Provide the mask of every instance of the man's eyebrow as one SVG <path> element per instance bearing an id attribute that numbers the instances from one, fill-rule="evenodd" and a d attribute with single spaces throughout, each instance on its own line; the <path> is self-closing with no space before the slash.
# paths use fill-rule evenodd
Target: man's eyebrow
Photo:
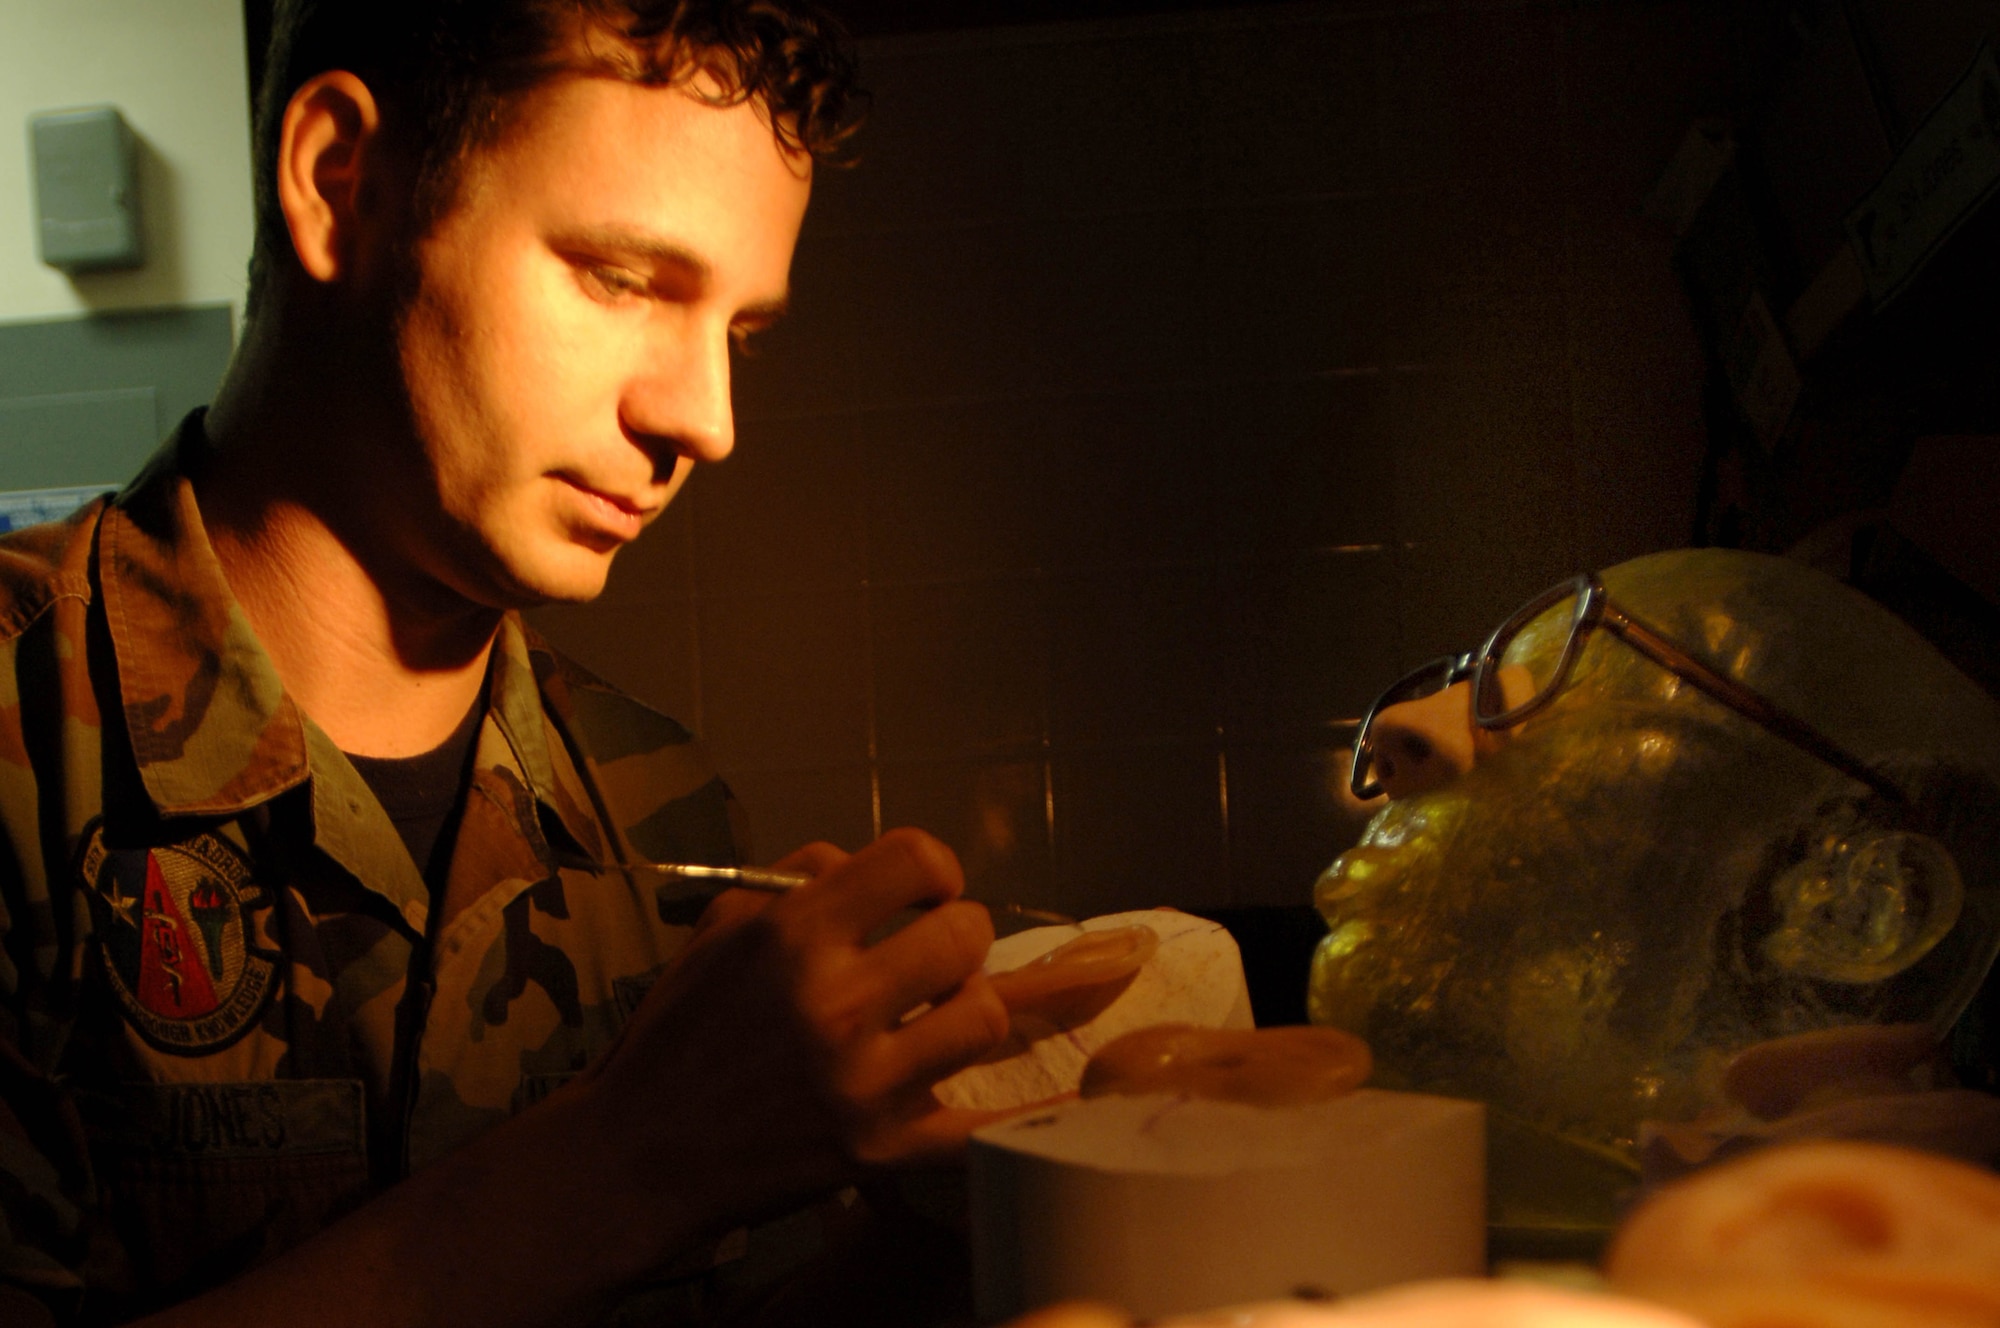
<path id="1" fill-rule="evenodd" d="M 690 275 L 705 282 L 713 275 L 711 265 L 697 253 L 677 243 L 639 232 L 616 228 L 591 227 L 562 232 L 554 238 L 558 249 L 577 249 L 682 268 Z"/>
<path id="2" fill-rule="evenodd" d="M 564 233 L 555 238 L 558 250 L 579 249 L 677 269 L 705 286 L 713 276 L 712 265 L 697 253 L 673 241 L 619 228 L 591 227 Z M 762 328 L 780 320 L 789 310 L 789 291 L 774 298 L 745 306 L 737 315 L 736 322 Z"/>

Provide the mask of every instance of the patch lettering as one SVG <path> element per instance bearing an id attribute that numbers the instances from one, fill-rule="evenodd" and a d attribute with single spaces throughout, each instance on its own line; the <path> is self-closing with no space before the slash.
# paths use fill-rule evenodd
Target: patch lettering
<path id="1" fill-rule="evenodd" d="M 124 1143 L 154 1156 L 237 1157 L 360 1152 L 366 1147 L 362 1083 L 352 1080 L 275 1080 L 239 1083 L 131 1084 L 121 1089 L 122 1127 L 117 1133 Z"/>
<path id="2" fill-rule="evenodd" d="M 273 990 L 277 954 L 254 947 L 254 911 L 271 903 L 240 851 L 219 836 L 204 832 L 177 843 L 130 849 L 109 849 L 100 823 L 89 832 L 79 863 L 109 984 L 131 1026 L 155 1049 L 175 1055 L 198 1056 L 226 1047 L 242 1036 L 262 1012 Z"/>

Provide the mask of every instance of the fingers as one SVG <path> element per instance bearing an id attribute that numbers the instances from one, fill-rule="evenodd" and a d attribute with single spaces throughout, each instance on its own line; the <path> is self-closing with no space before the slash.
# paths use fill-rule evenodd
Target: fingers
<path id="1" fill-rule="evenodd" d="M 822 840 L 802 846 L 771 864 L 773 870 L 802 872 L 815 877 L 822 875 L 846 861 L 850 855 L 835 845 Z"/>
<path id="2" fill-rule="evenodd" d="M 970 1135 L 986 1125 L 1074 1100 L 1075 1093 L 1065 1093 L 1028 1106 L 999 1109 L 947 1108 L 937 1105 L 935 1097 L 880 1140 L 869 1162 L 898 1166 L 962 1162 Z"/>
<path id="3" fill-rule="evenodd" d="M 713 897 L 695 926 L 697 936 L 739 925 L 769 907 L 777 896 L 767 891 L 743 889 L 725 889 Z M 820 840 L 803 846 L 770 865 L 772 870 L 798 872 L 817 877 L 846 861 L 849 855 L 835 845 Z"/>
<path id="4" fill-rule="evenodd" d="M 991 916 L 981 904 L 960 900 L 937 907 L 871 947 L 863 961 L 879 984 L 867 997 L 868 1014 L 882 1027 L 893 1026 L 916 1007 L 952 992 L 980 970 L 993 939 Z"/>
<path id="5" fill-rule="evenodd" d="M 678 970 L 691 997 L 709 1005 L 721 985 L 764 1011 L 760 1024 L 787 1046 L 765 1069 L 760 1092 L 787 1085 L 798 1097 L 793 1113 L 822 1121 L 849 1161 L 888 1161 L 911 1155 L 950 1155 L 979 1120 L 941 1116 L 930 1085 L 984 1055 L 1010 1031 L 1006 1009 L 979 970 L 992 939 L 991 918 L 983 906 L 957 899 L 964 883 L 957 859 L 940 842 L 918 831 L 898 831 L 850 856 L 827 844 L 808 845 L 775 865 L 814 874 L 810 882 L 782 896 L 729 890 L 715 898 Z M 871 946 L 867 941 L 886 919 L 914 908 L 921 911 L 914 921 Z"/>
<path id="6" fill-rule="evenodd" d="M 852 1160 L 871 1166 L 954 1160 L 961 1155 L 969 1132 L 1006 1114 L 945 1109 L 931 1092 L 935 1083 L 983 1056 L 1008 1035 L 1009 1024 L 1004 1007 L 982 975 L 976 975 L 950 999 L 891 1030 L 873 1035 L 845 1078 L 845 1091 L 858 1112 L 851 1119 L 858 1128 L 850 1135 Z"/>
<path id="7" fill-rule="evenodd" d="M 691 946 L 717 935 L 730 931 L 762 913 L 773 901 L 773 896 L 768 893 L 743 889 L 729 889 L 720 892 L 711 899 L 696 922 Z"/>
<path id="8" fill-rule="evenodd" d="M 962 1163 L 971 1133 L 994 1119 L 994 1112 L 935 1107 L 889 1133 L 864 1161 L 873 1165 L 898 1166 L 952 1164 Z"/>
<path id="9" fill-rule="evenodd" d="M 958 898 L 964 890 L 963 873 L 955 856 L 945 845 L 922 831 L 894 830 L 831 868 L 785 901 L 785 911 L 811 927 L 856 944 L 901 909 L 933 906 Z"/>
<path id="10" fill-rule="evenodd" d="M 756 916 L 773 901 L 774 896 L 766 892 L 731 887 L 719 892 L 711 899 L 698 924 L 705 928 L 712 925 L 734 925 Z"/>
<path id="11" fill-rule="evenodd" d="M 983 974 L 973 973 L 952 996 L 916 1017 L 885 1031 L 878 1052 L 883 1075 L 892 1083 L 928 1087 L 978 1059 L 1007 1038 L 1011 1025 L 1007 1010 Z"/>

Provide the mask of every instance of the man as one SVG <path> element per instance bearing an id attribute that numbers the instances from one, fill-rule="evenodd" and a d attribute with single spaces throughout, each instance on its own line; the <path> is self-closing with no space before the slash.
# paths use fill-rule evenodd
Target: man
<path id="1" fill-rule="evenodd" d="M 942 845 L 905 831 L 852 855 L 814 845 L 784 861 L 815 879 L 776 902 L 729 893 L 708 908 L 640 863 L 732 860 L 728 796 L 677 726 L 568 666 L 522 628 L 517 607 L 596 595 L 612 559 L 669 501 L 695 464 L 730 451 L 729 348 L 779 316 L 813 163 L 847 128 L 848 60 L 825 22 L 781 0 L 301 1 L 281 7 L 258 130 L 259 229 L 246 338 L 210 413 L 192 418 L 118 498 L 0 547 L 7 707 L 0 721 L 0 898 L 5 905 L 0 1321 L 106 1320 L 166 1306 L 161 1323 L 587 1323 L 636 1283 L 665 1280 L 691 1315 L 716 1308 L 718 1279 L 761 1254 L 734 1231 L 840 1185 L 863 1167 L 949 1152 L 972 1122 L 939 1109 L 928 1088 L 1003 1036 L 1006 1014 L 977 970 L 992 932 Z M 863 940 L 911 905 L 928 912 L 878 945 Z"/>
<path id="2" fill-rule="evenodd" d="M 1392 1079 L 1491 1103 L 1501 1184 L 1538 1137 L 1576 1140 L 1601 1161 L 1596 1194 L 1544 1195 L 1570 1217 L 1610 1218 L 1612 1190 L 1631 1184 L 1643 1131 L 1680 1121 L 1742 1136 L 1844 1131 L 1977 1151 L 2000 1116 L 1993 1098 L 1932 1094 L 1879 1111 L 1885 1097 L 1935 1085 L 1925 1062 L 1977 991 L 2000 943 L 2000 707 L 1911 629 L 1856 591 L 1789 560 L 1718 549 L 1653 554 L 1551 590 L 1507 619 L 1481 650 L 1419 670 L 1384 694 L 1362 729 L 1353 793 L 1387 795 L 1360 842 L 1323 873 L 1316 896 L 1333 929 L 1315 957 L 1312 1017 L 1366 1035 Z M 1592 1168 L 1574 1156 L 1562 1164 L 1581 1190 Z"/>

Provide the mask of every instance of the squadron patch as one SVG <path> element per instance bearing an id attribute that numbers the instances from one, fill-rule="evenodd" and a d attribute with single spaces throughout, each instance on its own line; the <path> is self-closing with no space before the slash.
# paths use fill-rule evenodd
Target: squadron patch
<path id="1" fill-rule="evenodd" d="M 277 955 L 254 946 L 253 912 L 270 903 L 243 855 L 223 838 L 207 832 L 177 843 L 134 849 L 107 848 L 100 823 L 91 829 L 79 859 L 79 875 L 88 895 L 108 982 L 131 1025 L 149 1045 L 163 1052 L 191 1056 L 211 1053 L 239 1039 L 261 1013 L 272 990 Z"/>

